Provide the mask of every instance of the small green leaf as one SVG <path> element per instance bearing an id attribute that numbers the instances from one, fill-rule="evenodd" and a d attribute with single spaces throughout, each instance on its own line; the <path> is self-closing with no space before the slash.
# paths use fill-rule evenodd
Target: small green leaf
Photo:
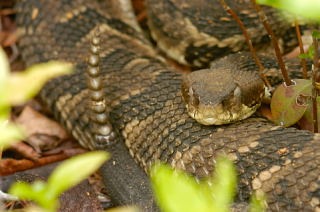
<path id="1" fill-rule="evenodd" d="M 320 32 L 318 31 L 313 31 L 312 34 L 312 36 L 319 39 L 320 37 Z"/>
<path id="2" fill-rule="evenodd" d="M 109 157 L 107 153 L 103 151 L 96 151 L 90 152 L 84 154 L 78 155 L 67 160 L 57 167 L 51 175 L 48 180 L 48 185 L 47 194 L 48 198 L 56 197 L 66 190 L 79 183 L 86 178 L 91 174 L 97 170 Z"/>
<path id="3" fill-rule="evenodd" d="M 309 58 L 312 59 L 313 59 L 314 53 L 314 46 L 311 46 L 308 51 Z"/>
<path id="4" fill-rule="evenodd" d="M 175 170 L 166 165 L 157 164 L 151 168 L 151 176 L 152 186 L 156 196 L 159 205 L 163 212 L 193 212 L 197 211 L 206 212 L 213 212 L 212 197 L 207 192 L 203 192 L 200 184 L 196 183 L 194 179 L 181 171 Z"/>
<path id="5" fill-rule="evenodd" d="M 213 199 L 214 211 L 228 212 L 231 204 L 235 195 L 237 177 L 236 179 L 236 171 L 232 162 L 226 158 L 224 157 L 218 157 L 216 165 L 214 178 L 209 179 L 210 182 L 209 185 L 213 185 L 209 187 L 213 196 Z"/>
<path id="6" fill-rule="evenodd" d="M 46 81 L 52 78 L 65 74 L 70 73 L 73 69 L 71 64 L 62 62 L 53 61 L 51 62 L 34 65 L 29 68 L 25 71 L 20 73 L 12 73 L 9 79 L 8 90 L 9 92 L 10 90 L 9 101 L 12 104 L 20 104 L 26 101 L 31 98 L 39 91 Z"/>
<path id="7" fill-rule="evenodd" d="M 300 60 L 301 59 L 305 59 L 310 58 L 309 55 L 310 54 L 304 53 L 300 54 L 299 55 Z"/>
<path id="8" fill-rule="evenodd" d="M 11 144 L 15 142 L 17 142 L 24 138 L 25 135 L 22 129 L 15 125 L 7 121 L 2 120 L 2 122 L 0 119 L 0 136 L 1 134 L 0 141 L 0 150 L 1 148 L 3 149 L 7 148 Z"/>
<path id="9" fill-rule="evenodd" d="M 276 88 L 271 100 L 271 111 L 274 122 L 279 125 L 287 127 L 292 125 L 296 123 L 302 117 L 306 110 L 308 105 L 306 102 L 301 102 L 300 99 L 301 95 L 307 96 L 312 94 L 311 93 L 312 82 L 309 80 L 297 79 L 293 81 L 297 84 L 290 86 L 286 86 L 282 84 Z"/>

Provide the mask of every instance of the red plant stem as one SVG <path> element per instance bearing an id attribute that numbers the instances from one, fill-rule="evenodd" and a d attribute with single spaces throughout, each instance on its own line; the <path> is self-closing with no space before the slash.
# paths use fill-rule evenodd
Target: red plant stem
<path id="1" fill-rule="evenodd" d="M 313 36 L 313 43 L 315 51 L 314 50 L 313 60 L 313 64 L 312 83 L 312 103 L 313 119 L 314 133 L 318 133 L 318 124 L 317 107 L 317 100 L 316 102 L 317 96 L 316 79 L 319 66 L 318 59 L 319 61 L 318 46 L 318 42 L 317 38 Z"/>
<path id="2" fill-rule="evenodd" d="M 300 54 L 304 54 L 305 53 L 304 50 L 302 41 L 301 36 L 300 28 L 297 20 L 295 20 L 295 26 L 298 42 L 299 42 Z M 303 58 L 301 60 L 301 64 L 303 68 L 303 75 L 304 79 L 307 79 L 308 77 L 307 69 L 306 60 L 307 59 Z"/>
<path id="3" fill-rule="evenodd" d="M 283 78 L 285 82 L 286 86 L 288 86 L 292 85 L 292 83 L 288 75 L 288 73 L 286 70 L 284 62 L 283 62 L 280 50 L 277 39 L 276 38 L 271 27 L 268 22 L 267 18 L 263 11 L 262 11 L 260 6 L 257 4 L 255 0 L 251 0 L 252 3 L 259 16 L 260 20 L 263 24 L 268 33 L 269 36 L 273 43 L 273 44 L 275 51 L 276 56 L 282 73 Z"/>
<path id="4" fill-rule="evenodd" d="M 243 33 L 244 36 L 248 45 L 253 58 L 254 58 L 255 62 L 259 69 L 259 73 L 261 77 L 267 86 L 270 88 L 272 87 L 268 80 L 265 76 L 264 73 L 264 69 L 265 69 L 257 55 L 252 43 L 252 41 L 243 23 L 234 11 L 228 6 L 224 0 L 219 0 L 220 4 L 223 6 L 224 10 L 232 16 L 238 24 Z"/>

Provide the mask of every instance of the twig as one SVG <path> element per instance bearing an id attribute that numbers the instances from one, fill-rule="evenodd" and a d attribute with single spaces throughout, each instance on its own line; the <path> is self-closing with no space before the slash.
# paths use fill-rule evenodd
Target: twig
<path id="1" fill-rule="evenodd" d="M 297 20 L 295 20 L 295 27 L 298 41 L 300 50 L 300 54 L 304 54 L 305 53 L 304 50 L 302 41 L 301 36 L 300 28 Z M 308 77 L 307 69 L 306 60 L 305 58 L 301 58 L 301 64 L 303 68 L 303 75 L 304 79 L 307 79 Z"/>
<path id="2" fill-rule="evenodd" d="M 292 85 L 292 83 L 288 75 L 288 73 L 286 70 L 284 62 L 283 62 L 280 50 L 277 39 L 276 38 L 271 27 L 268 22 L 267 18 L 263 11 L 262 11 L 260 6 L 257 4 L 255 0 L 251 0 L 252 3 L 259 16 L 260 20 L 263 24 L 271 40 L 272 40 L 275 51 L 276 56 L 285 82 L 286 86 L 288 86 Z"/>
<path id="3" fill-rule="evenodd" d="M 256 52 L 253 46 L 252 41 L 243 23 L 235 12 L 228 6 L 224 0 L 219 0 L 220 4 L 223 6 L 224 10 L 232 16 L 238 24 L 243 33 L 244 36 L 248 45 L 253 58 L 254 58 L 255 62 L 259 69 L 259 73 L 261 77 L 265 83 L 270 89 L 271 87 L 271 85 L 268 80 L 265 76 L 264 73 L 264 69 L 265 69 L 256 53 Z"/>
<path id="4" fill-rule="evenodd" d="M 319 60 L 318 49 L 318 39 L 314 36 L 312 36 L 314 48 L 315 49 L 313 57 L 313 61 L 312 86 L 312 103 L 313 119 L 314 133 L 318 133 L 318 124 L 317 107 L 317 100 L 316 102 L 317 97 L 316 78 L 319 67 L 318 60 Z"/>

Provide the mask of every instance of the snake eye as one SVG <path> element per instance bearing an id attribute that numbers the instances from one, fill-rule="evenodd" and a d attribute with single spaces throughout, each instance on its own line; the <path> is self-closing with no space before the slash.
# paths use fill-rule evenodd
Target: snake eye
<path id="1" fill-rule="evenodd" d="M 241 88 L 238 86 L 237 86 L 230 95 L 229 95 L 222 101 L 222 105 L 226 108 L 231 108 L 241 104 L 242 97 L 241 94 L 242 96 Z"/>
<path id="2" fill-rule="evenodd" d="M 234 97 L 239 98 L 241 98 L 241 88 L 237 86 L 235 89 L 233 95 L 234 93 Z"/>
<path id="3" fill-rule="evenodd" d="M 190 103 L 194 106 L 198 106 L 200 102 L 199 103 L 199 98 L 195 93 L 192 88 L 193 87 L 190 87 L 188 93 L 189 98 L 190 96 Z"/>

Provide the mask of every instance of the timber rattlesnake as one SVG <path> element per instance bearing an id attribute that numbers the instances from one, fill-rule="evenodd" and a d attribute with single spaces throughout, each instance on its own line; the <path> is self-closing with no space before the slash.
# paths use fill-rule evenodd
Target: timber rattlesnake
<path id="1" fill-rule="evenodd" d="M 263 118 L 254 117 L 237 123 L 217 127 L 200 125 L 188 116 L 181 96 L 181 75 L 173 70 L 153 49 L 150 44 L 143 36 L 138 26 L 133 19 L 126 0 L 109 0 L 102 3 L 110 6 L 105 8 L 97 2 L 82 0 L 21 0 L 17 6 L 18 12 L 17 20 L 22 36 L 20 43 L 23 56 L 28 65 L 55 59 L 65 60 L 75 64 L 76 69 L 73 74 L 57 78 L 47 83 L 40 93 L 41 98 L 53 112 L 57 120 L 61 122 L 83 146 L 93 149 L 106 149 L 112 153 L 113 157 L 102 169 L 108 187 L 112 196 L 121 204 L 137 204 L 144 207 L 146 211 L 156 211 L 149 186 L 147 177 L 134 161 L 146 170 L 154 162 L 159 159 L 199 177 L 207 176 L 213 169 L 216 154 L 224 153 L 236 163 L 239 176 L 237 195 L 237 202 L 247 202 L 252 190 L 261 190 L 267 194 L 269 209 L 275 211 L 314 211 L 320 208 L 319 166 L 320 162 L 320 137 L 312 133 L 291 128 L 278 127 Z M 87 104 L 89 93 L 86 84 L 85 72 L 87 67 L 86 59 L 89 55 L 90 40 L 98 25 L 101 31 L 101 39 L 100 64 L 105 92 L 105 99 L 110 122 L 117 134 L 115 141 L 107 144 L 96 140 L 96 136 L 92 130 Z M 146 2 L 156 5 L 166 4 L 166 10 L 171 9 L 170 4 L 175 1 L 185 6 L 189 13 L 193 13 L 192 8 L 187 5 L 189 1 L 149 0 Z M 195 65 L 199 65 L 192 52 L 185 60 L 189 60 Z M 166 16 L 159 6 L 160 12 L 155 9 L 149 12 Z M 134 160 L 130 157 L 126 147 L 128 148 Z M 163 23 L 153 16 L 157 23 Z"/>

